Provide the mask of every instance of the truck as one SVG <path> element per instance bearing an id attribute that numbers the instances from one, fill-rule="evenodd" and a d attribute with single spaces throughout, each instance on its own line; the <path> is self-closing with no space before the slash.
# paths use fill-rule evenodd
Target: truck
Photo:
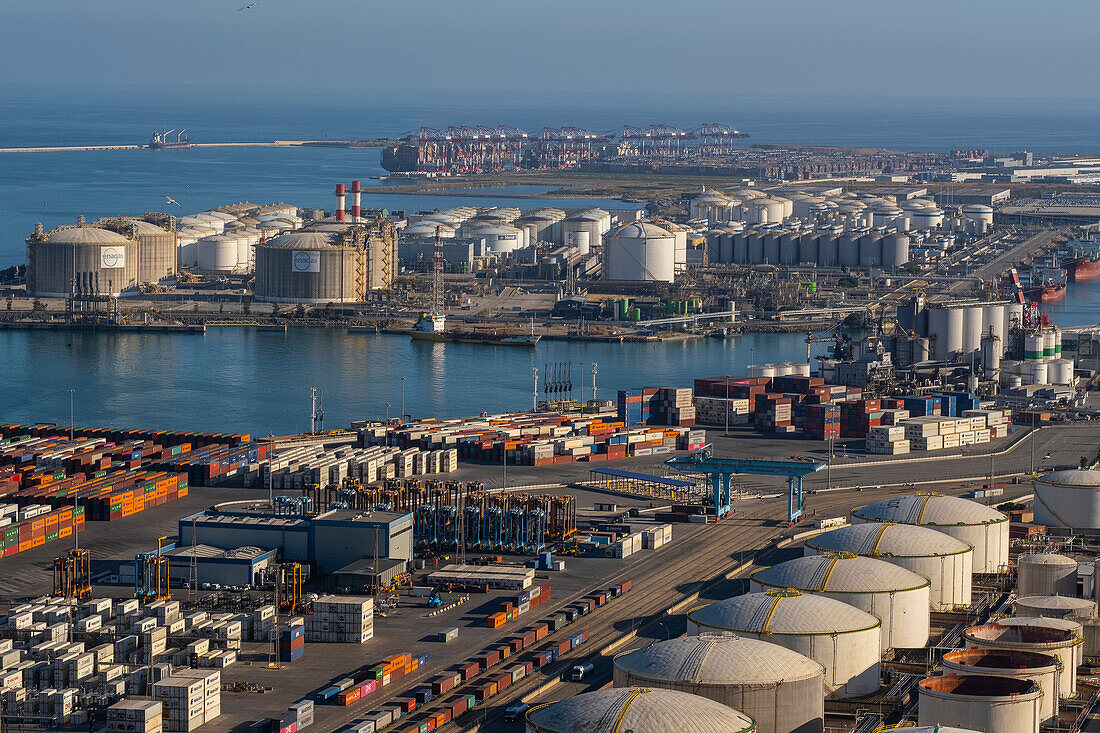
<path id="1" fill-rule="evenodd" d="M 587 663 L 583 664 L 578 664 L 573 666 L 570 673 L 570 680 L 576 682 L 582 681 L 594 671 L 594 665 L 591 663 Z"/>

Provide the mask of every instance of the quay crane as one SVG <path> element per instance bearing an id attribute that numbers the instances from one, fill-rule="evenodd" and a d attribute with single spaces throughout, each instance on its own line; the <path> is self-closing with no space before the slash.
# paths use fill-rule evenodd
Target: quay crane
<path id="1" fill-rule="evenodd" d="M 735 474 L 785 476 L 788 482 L 788 527 L 801 520 L 803 513 L 803 477 L 824 469 L 825 464 L 806 459 L 788 459 L 716 458 L 712 456 L 709 443 L 689 456 L 672 458 L 664 463 L 678 471 L 709 474 L 712 484 L 716 515 L 720 517 L 729 513 L 731 501 L 731 477 Z"/>

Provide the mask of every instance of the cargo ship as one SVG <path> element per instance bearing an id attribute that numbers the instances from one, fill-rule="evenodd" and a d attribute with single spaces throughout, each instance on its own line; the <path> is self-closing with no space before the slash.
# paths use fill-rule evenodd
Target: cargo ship
<path id="1" fill-rule="evenodd" d="M 173 129 L 166 132 L 154 131 L 149 143 L 148 147 L 152 149 L 174 149 L 189 148 L 191 145 L 188 138 L 184 136 L 185 130 L 177 131 Z M 175 132 L 177 137 L 173 140 L 168 137 Z"/>
<path id="2" fill-rule="evenodd" d="M 1028 284 L 1024 291 L 1027 299 L 1032 302 L 1043 303 L 1054 303 L 1063 301 L 1066 297 L 1067 281 L 1067 271 L 1054 257 L 1047 262 L 1030 270 Z"/>
<path id="3" fill-rule="evenodd" d="M 1100 279 L 1100 261 L 1094 258 L 1081 256 L 1068 261 L 1065 265 L 1070 280 L 1076 282 L 1085 282 L 1094 281 Z"/>
<path id="4" fill-rule="evenodd" d="M 533 326 L 529 335 L 502 332 L 490 329 L 483 330 L 473 329 L 446 329 L 444 315 L 424 313 L 410 332 L 412 339 L 439 342 L 535 347 L 541 337 L 533 332 Z"/>

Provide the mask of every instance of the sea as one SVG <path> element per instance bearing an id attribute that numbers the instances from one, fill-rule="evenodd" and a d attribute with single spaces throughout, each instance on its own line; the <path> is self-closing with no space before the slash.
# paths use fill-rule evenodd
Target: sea
<path id="1" fill-rule="evenodd" d="M 222 328 L 203 335 L 101 334 L 0 331 L 0 422 L 68 421 L 70 389 L 76 421 L 83 424 L 280 434 L 308 428 L 311 386 L 322 392 L 326 427 L 342 427 L 355 420 L 407 415 L 453 417 L 531 407 L 534 372 L 566 371 L 577 396 L 591 397 L 592 363 L 597 364 L 597 396 L 611 399 L 619 388 L 665 384 L 687 386 L 694 377 L 744 373 L 749 364 L 806 360 L 804 335 L 762 335 L 656 344 L 541 342 L 536 349 L 414 343 L 406 337 L 291 328 L 286 334 Z M 154 129 L 185 129 L 193 142 L 264 142 L 274 140 L 360 139 L 400 135 L 423 126 L 506 124 L 530 131 L 569 125 L 604 133 L 626 125 L 668 124 L 688 129 L 705 122 L 721 122 L 750 133 L 752 143 L 878 146 L 902 150 L 986 149 L 996 152 L 1014 151 L 1100 153 L 1100 101 L 1070 100 L 921 99 L 879 96 L 580 94 L 492 91 L 394 91 L 347 95 L 333 90 L 41 87 L 0 84 L 0 148 L 142 144 Z M 536 189 L 515 186 L 452 197 L 369 193 L 382 173 L 378 150 L 311 147 L 225 147 L 192 149 L 0 153 L 0 269 L 25 261 L 25 239 L 39 221 L 47 228 L 85 218 L 164 210 L 166 195 L 179 202 L 181 215 L 244 199 L 331 209 L 334 184 L 359 179 L 367 186 L 363 206 L 410 210 L 476 205 L 624 207 L 615 200 L 512 198 Z M 1100 322 L 1100 283 L 1072 285 L 1066 304 L 1044 309 L 1063 326 Z"/>

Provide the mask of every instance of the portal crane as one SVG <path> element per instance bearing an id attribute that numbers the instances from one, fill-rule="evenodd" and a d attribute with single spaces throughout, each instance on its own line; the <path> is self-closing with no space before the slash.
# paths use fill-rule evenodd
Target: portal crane
<path id="1" fill-rule="evenodd" d="M 788 480 L 788 525 L 792 526 L 803 517 L 803 477 L 824 469 L 826 465 L 809 459 L 795 458 L 787 460 L 740 458 L 718 458 L 712 457 L 709 443 L 689 456 L 671 458 L 665 464 L 679 471 L 709 474 L 712 484 L 716 516 L 721 517 L 729 514 L 731 501 L 731 477 L 736 474 L 783 476 Z"/>

